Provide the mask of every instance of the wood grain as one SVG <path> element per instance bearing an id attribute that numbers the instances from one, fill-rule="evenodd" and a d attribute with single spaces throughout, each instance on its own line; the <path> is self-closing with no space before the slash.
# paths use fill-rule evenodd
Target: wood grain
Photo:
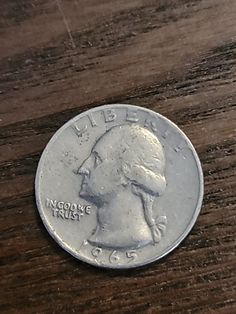
<path id="1" fill-rule="evenodd" d="M 1 288 L 0 299 L 2 313 L 224 313 L 236 313 L 235 212 L 235 183 L 236 67 L 236 0 L 230 0 L 112 0 L 59 0 L 55 1 L 41 0 L 0 0 L 0 166 Z M 202 163 L 205 177 L 205 191 L 204 204 L 198 220 L 191 233 L 178 249 L 161 261 L 140 269 L 125 271 L 100 270 L 75 260 L 60 248 L 50 237 L 43 226 L 36 209 L 33 184 L 37 165 L 41 152 L 54 132 L 70 118 L 87 109 L 107 103 L 124 103 L 135 104 L 150 108 L 164 115 L 181 127 L 196 147 Z"/>

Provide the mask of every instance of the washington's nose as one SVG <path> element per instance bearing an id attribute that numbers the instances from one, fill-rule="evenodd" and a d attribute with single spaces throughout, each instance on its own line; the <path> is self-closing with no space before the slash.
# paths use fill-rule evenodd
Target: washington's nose
<path id="1" fill-rule="evenodd" d="M 78 174 L 82 175 L 86 175 L 89 176 L 90 174 L 90 165 L 89 158 L 84 161 L 84 162 L 78 170 Z"/>
<path id="2" fill-rule="evenodd" d="M 90 174 L 89 170 L 82 166 L 78 169 L 78 174 L 83 175 L 89 175 Z"/>

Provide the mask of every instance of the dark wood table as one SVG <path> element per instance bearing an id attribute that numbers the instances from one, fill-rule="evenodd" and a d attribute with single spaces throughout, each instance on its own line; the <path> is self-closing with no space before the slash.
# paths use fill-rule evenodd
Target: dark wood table
<path id="1" fill-rule="evenodd" d="M 0 1 L 0 81 L 0 189 L 1 265 L 1 313 L 230 313 L 236 313 L 235 208 L 235 185 L 236 69 L 236 0 L 230 0 L 82 0 L 21 0 Z M 198 220 L 191 233 L 179 247 L 164 259 L 143 268 L 125 271 L 101 270 L 78 261 L 62 250 L 50 237 L 43 226 L 36 207 L 34 195 L 34 181 L 38 160 L 46 144 L 55 131 L 70 118 L 90 108 L 107 103 L 121 103 L 136 104 L 156 111 L 171 119 L 184 131 L 194 144 L 202 162 L 205 178 L 205 194 L 203 207 Z"/>

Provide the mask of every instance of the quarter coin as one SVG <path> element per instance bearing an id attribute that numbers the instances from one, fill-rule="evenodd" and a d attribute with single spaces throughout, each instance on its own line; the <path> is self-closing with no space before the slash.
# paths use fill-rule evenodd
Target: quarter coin
<path id="1" fill-rule="evenodd" d="M 111 268 L 130 268 L 144 265 L 157 260 L 171 252 L 187 236 L 194 224 L 200 211 L 203 195 L 203 175 L 199 159 L 193 146 L 185 134 L 172 122 L 160 114 L 142 107 L 120 104 L 114 104 L 97 107 L 80 114 L 69 121 L 57 131 L 47 145 L 41 157 L 37 171 L 35 185 L 37 206 L 45 227 L 58 244 L 75 257 L 92 265 Z"/>

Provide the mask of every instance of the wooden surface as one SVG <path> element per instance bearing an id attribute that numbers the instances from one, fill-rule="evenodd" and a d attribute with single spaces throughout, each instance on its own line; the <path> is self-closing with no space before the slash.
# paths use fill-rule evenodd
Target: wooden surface
<path id="1" fill-rule="evenodd" d="M 14 0 L 8 1 L 0 0 L 0 171 L 1 283 L 0 300 L 2 313 L 224 313 L 236 313 L 235 208 L 235 174 L 236 80 L 236 0 L 161 0 L 157 1 L 141 0 Z M 205 178 L 205 190 L 204 205 L 198 220 L 191 233 L 178 249 L 162 260 L 143 268 L 125 271 L 100 270 L 78 261 L 62 250 L 50 237 L 39 218 L 34 197 L 34 181 L 37 164 L 41 153 L 52 134 L 70 118 L 89 108 L 111 102 L 135 104 L 153 109 L 169 118 L 184 130 L 195 146 L 202 162 Z"/>

